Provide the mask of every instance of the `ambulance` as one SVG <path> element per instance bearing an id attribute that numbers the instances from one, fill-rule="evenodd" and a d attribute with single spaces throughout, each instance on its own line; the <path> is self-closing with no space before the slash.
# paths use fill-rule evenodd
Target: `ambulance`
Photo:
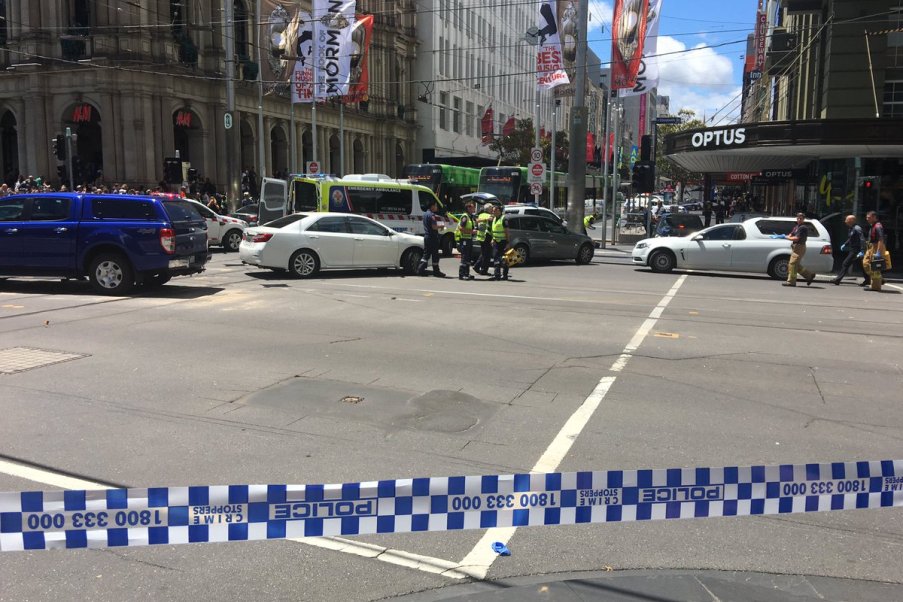
<path id="1" fill-rule="evenodd" d="M 403 180 L 397 180 L 382 174 L 349 174 L 342 178 L 333 176 L 293 175 L 288 180 L 263 178 L 259 208 L 259 223 L 263 224 L 286 214 L 296 212 L 325 211 L 361 214 L 376 220 L 395 231 L 418 235 L 423 235 L 423 215 L 433 200 L 442 207 L 436 196 L 429 188 Z M 440 217 L 442 228 L 440 232 L 443 253 L 449 255 L 454 247 L 454 230 L 457 224 L 452 220 L 445 221 Z"/>

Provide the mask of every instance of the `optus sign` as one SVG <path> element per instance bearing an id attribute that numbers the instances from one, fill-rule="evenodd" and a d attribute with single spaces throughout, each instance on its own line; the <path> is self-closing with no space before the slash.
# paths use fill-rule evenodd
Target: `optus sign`
<path id="1" fill-rule="evenodd" d="M 744 127 L 736 128 L 716 130 L 708 130 L 694 133 L 691 139 L 691 143 L 694 148 L 716 147 L 736 145 L 743 145 L 746 141 L 746 132 Z"/>

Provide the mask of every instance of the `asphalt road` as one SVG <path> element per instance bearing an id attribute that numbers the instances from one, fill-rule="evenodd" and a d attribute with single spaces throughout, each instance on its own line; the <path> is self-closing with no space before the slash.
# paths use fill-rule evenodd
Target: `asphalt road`
<path id="1" fill-rule="evenodd" d="M 623 249 L 602 251 L 588 267 L 565 263 L 515 268 L 510 282 L 401 277 L 393 272 L 335 273 L 304 282 L 241 266 L 236 256 L 217 253 L 205 275 L 175 279 L 161 290 L 130 298 L 93 297 L 86 283 L 26 280 L 0 282 L 0 351 L 20 347 L 23 362 L 34 349 L 75 354 L 67 361 L 0 376 L 0 492 L 53 488 L 61 476 L 133 487 L 243 483 L 334 483 L 408 477 L 493 474 L 529 471 L 549 449 L 562 427 L 605 376 L 615 380 L 568 448 L 559 449 L 559 470 L 663 468 L 891 459 L 901 457 L 903 302 L 899 282 L 882 293 L 865 292 L 851 283 L 836 288 L 824 280 L 790 290 L 765 277 L 695 273 L 662 275 L 632 267 Z M 679 570 L 742 571 L 850 579 L 849 587 L 903 582 L 903 513 L 889 509 L 768 517 L 521 528 L 508 541 L 511 557 L 489 555 L 482 531 L 358 537 L 347 544 L 282 541 L 3 554 L 0 558 L 0 600 L 99 599 L 229 599 L 378 600 L 422 591 L 437 596 L 471 581 L 454 570 L 467 557 L 493 582 L 596 571 Z M 632 341 L 639 344 L 618 371 L 611 368 Z"/>

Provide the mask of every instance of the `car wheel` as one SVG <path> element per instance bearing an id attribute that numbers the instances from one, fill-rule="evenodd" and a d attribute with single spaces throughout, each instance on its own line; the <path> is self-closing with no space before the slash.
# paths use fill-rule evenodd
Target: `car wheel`
<path id="1" fill-rule="evenodd" d="M 789 257 L 785 255 L 774 258 L 770 263 L 767 272 L 772 278 L 778 280 L 786 280 L 788 275 L 789 267 Z"/>
<path id="2" fill-rule="evenodd" d="M 312 251 L 307 249 L 301 249 L 292 255 L 289 262 L 289 270 L 294 275 L 300 278 L 308 278 L 317 274 L 320 268 L 320 264 L 318 256 Z"/>
<path id="3" fill-rule="evenodd" d="M 594 246 L 588 243 L 581 246 L 578 252 L 576 259 L 576 263 L 579 265 L 584 265 L 590 263 L 594 255 Z"/>
<path id="4" fill-rule="evenodd" d="M 408 249 L 403 253 L 400 264 L 402 269 L 405 274 L 412 275 L 416 273 L 418 266 L 423 255 L 423 251 L 417 247 Z"/>
<path id="5" fill-rule="evenodd" d="M 653 253 L 649 260 L 649 265 L 652 271 L 659 273 L 666 273 L 670 272 L 674 269 L 676 262 L 674 255 L 668 251 L 661 250 Z"/>
<path id="6" fill-rule="evenodd" d="M 442 237 L 440 242 L 440 246 L 442 255 L 446 257 L 452 257 L 455 246 L 454 234 L 447 234 Z"/>
<path id="7" fill-rule="evenodd" d="M 228 252 L 238 252 L 243 235 L 240 230 L 230 230 L 223 238 L 223 248 Z"/>
<path id="8" fill-rule="evenodd" d="M 112 295 L 121 295 L 129 291 L 133 285 L 133 271 L 127 259 L 120 254 L 110 253 L 102 253 L 93 259 L 90 264 L 88 274 L 89 280 L 94 290 L 101 294 Z"/>
<path id="9" fill-rule="evenodd" d="M 519 263 L 525 264 L 529 261 L 529 257 L 530 253 L 527 245 L 523 243 L 518 243 L 514 248 L 515 251 L 519 259 Z"/>

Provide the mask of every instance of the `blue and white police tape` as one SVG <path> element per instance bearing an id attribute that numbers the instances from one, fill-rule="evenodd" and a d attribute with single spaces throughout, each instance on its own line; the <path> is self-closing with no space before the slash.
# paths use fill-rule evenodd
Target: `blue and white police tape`
<path id="1" fill-rule="evenodd" d="M 885 461 L 740 467 L 633 470 L 405 479 L 326 485 L 242 485 L 8 493 L 0 495 L 0 551 L 11 551 L 59 548 L 94 548 L 275 539 L 305 537 L 473 529 L 496 527 L 551 525 L 778 514 L 903 506 L 903 460 Z"/>

